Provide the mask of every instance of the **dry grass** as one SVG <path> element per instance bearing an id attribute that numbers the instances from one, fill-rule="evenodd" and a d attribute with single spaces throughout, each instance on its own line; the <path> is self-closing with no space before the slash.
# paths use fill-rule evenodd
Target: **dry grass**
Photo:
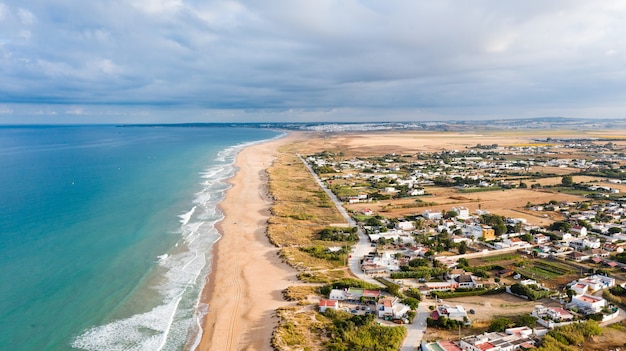
<path id="1" fill-rule="evenodd" d="M 292 246 L 302 246 L 309 245 L 317 232 L 330 223 L 344 222 L 342 218 L 328 197 L 318 186 L 304 165 L 289 146 L 281 149 L 277 159 L 268 170 L 269 180 L 269 190 L 274 200 L 271 210 L 272 216 L 268 222 L 267 234 L 271 242 L 279 247 Z"/>
<path id="2" fill-rule="evenodd" d="M 289 301 L 305 301 L 319 294 L 318 287 L 309 285 L 303 285 L 299 286 L 291 286 L 284 290 L 283 293 L 284 298 Z"/>
<path id="3" fill-rule="evenodd" d="M 278 326 L 272 338 L 272 345 L 276 350 L 291 351 L 300 351 L 304 350 L 311 351 L 323 350 L 322 345 L 325 340 L 322 333 L 329 321 L 324 317 L 308 307 L 302 308 L 294 306 L 282 308 L 277 310 L 276 315 L 280 318 Z"/>
<path id="4" fill-rule="evenodd" d="M 329 225 L 346 222 L 326 195 L 315 182 L 312 176 L 297 156 L 298 150 L 305 148 L 305 144 L 295 143 L 281 148 L 275 162 L 268 170 L 269 190 L 274 201 L 271 211 L 272 215 L 268 221 L 267 236 L 273 244 L 279 247 L 282 259 L 300 272 L 298 276 L 301 281 L 323 283 L 351 276 L 344 266 L 343 262 L 331 261 L 313 257 L 299 248 L 320 244 L 317 238 L 317 233 Z M 308 350 L 313 351 L 322 350 L 324 330 L 328 320 L 313 309 L 311 305 L 317 290 L 316 286 L 291 286 L 282 293 L 288 301 L 298 301 L 299 306 L 293 306 L 277 310 L 277 316 L 281 319 L 272 337 L 272 346 L 277 350 Z M 334 245 L 330 242 L 322 244 Z"/>

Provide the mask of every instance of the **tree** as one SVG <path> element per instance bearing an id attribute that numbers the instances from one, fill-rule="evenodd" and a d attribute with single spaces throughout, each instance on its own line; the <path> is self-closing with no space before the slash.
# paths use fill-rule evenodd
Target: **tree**
<path id="1" fill-rule="evenodd" d="M 416 267 L 425 266 L 429 266 L 429 261 L 423 258 L 417 258 L 410 260 L 408 263 L 410 267 Z"/>
<path id="2" fill-rule="evenodd" d="M 488 331 L 491 332 L 502 332 L 506 329 L 511 325 L 514 323 L 510 320 L 510 319 L 502 317 L 493 320 L 489 326 Z"/>
<path id="3" fill-rule="evenodd" d="M 407 297 L 401 300 L 402 303 L 410 307 L 412 311 L 413 310 L 416 310 L 420 301 L 418 299 L 411 297 Z"/>
<path id="4" fill-rule="evenodd" d="M 564 232 L 568 232 L 570 231 L 572 226 L 571 223 L 570 223 L 566 221 L 558 221 L 560 222 L 555 222 L 550 225 L 549 228 L 551 230 L 555 230 Z"/>
<path id="5" fill-rule="evenodd" d="M 561 184 L 564 186 L 568 187 L 573 185 L 573 179 L 572 175 L 565 175 L 562 177 Z"/>
<path id="6" fill-rule="evenodd" d="M 449 210 L 444 214 L 444 218 L 448 219 L 457 217 L 458 215 L 458 213 L 457 212 L 453 210 Z"/>
<path id="7" fill-rule="evenodd" d="M 537 318 L 532 316 L 528 314 L 522 314 L 518 319 L 516 323 L 516 326 L 520 327 L 525 326 L 530 328 L 534 328 L 535 327 Z"/>
<path id="8" fill-rule="evenodd" d="M 608 231 L 610 234 L 621 233 L 622 231 L 623 230 L 619 227 L 612 227 L 608 229 Z"/>
<path id="9" fill-rule="evenodd" d="M 467 251 L 467 243 L 464 241 L 459 244 L 458 251 L 459 254 L 465 254 Z"/>

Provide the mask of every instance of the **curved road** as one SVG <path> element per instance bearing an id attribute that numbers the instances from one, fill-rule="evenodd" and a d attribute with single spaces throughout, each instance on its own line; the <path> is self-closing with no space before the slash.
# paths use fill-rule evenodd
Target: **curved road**
<path id="1" fill-rule="evenodd" d="M 356 244 L 349 260 L 349 269 L 355 276 L 364 281 L 381 286 L 381 283 L 363 273 L 360 266 L 360 262 L 361 258 L 369 253 L 371 249 L 369 239 L 345 209 L 342 202 L 336 196 L 322 181 L 305 160 L 299 154 L 297 155 L 307 168 L 318 184 L 326 193 L 350 226 L 356 226 L 359 240 Z M 402 351 L 414 351 L 418 349 L 426 329 L 426 320 L 429 314 L 428 306 L 423 300 L 418 306 L 417 314 L 413 324 L 406 325 L 407 329 L 407 335 L 400 349 Z"/>

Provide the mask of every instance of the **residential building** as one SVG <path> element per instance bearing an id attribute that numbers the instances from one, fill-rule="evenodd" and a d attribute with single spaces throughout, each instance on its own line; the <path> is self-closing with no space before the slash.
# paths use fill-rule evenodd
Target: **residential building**
<path id="1" fill-rule="evenodd" d="M 320 312 L 324 312 L 328 309 L 332 309 L 337 310 L 339 309 L 339 301 L 335 300 L 327 299 L 321 299 L 319 305 L 319 310 Z"/>
<path id="2" fill-rule="evenodd" d="M 491 227 L 486 225 L 482 225 L 484 226 L 481 226 L 482 230 L 482 236 L 485 242 L 486 241 L 491 241 L 496 239 L 495 232 L 495 230 Z"/>
<path id="3" fill-rule="evenodd" d="M 585 237 L 587 234 L 587 228 L 583 226 L 576 225 L 571 228 L 571 232 L 577 236 L 578 237 Z"/>
<path id="4" fill-rule="evenodd" d="M 453 342 L 440 340 L 438 341 L 430 342 L 422 341 L 421 346 L 421 351 L 464 351 L 458 345 Z"/>
<path id="5" fill-rule="evenodd" d="M 465 323 L 469 325 L 469 319 L 466 311 L 463 306 L 459 305 L 454 306 L 446 305 L 439 305 L 430 313 L 430 318 L 437 321 L 440 317 L 444 317 Z"/>
<path id="6" fill-rule="evenodd" d="M 571 303 L 579 308 L 589 312 L 594 313 L 601 312 L 602 308 L 606 307 L 607 303 L 602 297 L 598 297 L 586 294 L 581 295 L 577 295 L 572 297 Z"/>

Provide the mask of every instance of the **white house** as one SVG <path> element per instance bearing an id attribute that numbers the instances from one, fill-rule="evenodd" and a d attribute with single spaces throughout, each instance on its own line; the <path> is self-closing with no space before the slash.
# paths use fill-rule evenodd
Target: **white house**
<path id="1" fill-rule="evenodd" d="M 606 276 L 600 275 L 595 275 L 587 277 L 578 280 L 571 283 L 571 289 L 580 294 L 584 294 L 588 292 L 594 292 L 605 288 L 609 288 L 615 286 L 616 282 L 614 278 Z"/>
<path id="2" fill-rule="evenodd" d="M 457 218 L 460 219 L 466 219 L 470 218 L 470 212 L 468 208 L 460 206 L 461 207 L 453 207 L 452 210 L 453 211 L 457 213 Z"/>
<path id="3" fill-rule="evenodd" d="M 550 240 L 550 238 L 544 234 L 538 233 L 533 236 L 533 242 L 537 244 L 544 244 L 549 242 Z"/>
<path id="4" fill-rule="evenodd" d="M 401 221 L 397 223 L 396 226 L 398 229 L 406 231 L 415 229 L 414 223 L 410 221 Z"/>
<path id="5" fill-rule="evenodd" d="M 574 315 L 570 312 L 560 307 L 546 307 L 542 305 L 536 305 L 531 313 L 531 316 L 536 317 L 538 323 L 546 327 L 551 328 L 568 324 L 572 323 L 574 319 Z"/>
<path id="6" fill-rule="evenodd" d="M 575 249 L 575 250 L 582 251 L 588 249 L 592 249 L 599 248 L 601 247 L 601 243 L 599 239 L 597 238 L 580 238 L 569 242 L 569 246 Z"/>
<path id="7" fill-rule="evenodd" d="M 325 299 L 321 299 L 319 305 L 319 310 L 320 312 L 324 312 L 328 309 L 332 309 L 337 310 L 339 309 L 339 302 L 336 300 Z"/>
<path id="8" fill-rule="evenodd" d="M 427 219 L 434 220 L 441 219 L 443 216 L 441 212 L 440 211 L 436 211 L 426 210 L 423 213 L 423 217 Z"/>
<path id="9" fill-rule="evenodd" d="M 585 237 L 587 234 L 587 228 L 583 226 L 576 225 L 571 228 L 571 232 L 577 236 L 580 237 Z"/>
<path id="10" fill-rule="evenodd" d="M 399 302 L 397 298 L 383 298 L 378 301 L 377 305 L 377 309 L 379 318 L 389 317 L 396 318 L 403 318 L 410 309 L 410 307 L 406 305 Z"/>
<path id="11" fill-rule="evenodd" d="M 446 305 L 438 305 L 434 311 L 430 314 L 430 318 L 436 320 L 440 317 L 447 317 L 447 318 L 463 322 L 467 319 L 467 313 L 463 306 L 459 305 L 454 306 Z"/>
<path id="12" fill-rule="evenodd" d="M 605 300 L 601 297 L 591 296 L 593 295 L 582 294 L 584 295 L 577 295 L 572 297 L 571 303 L 579 307 L 579 308 L 591 311 L 594 313 L 600 312 L 607 304 Z"/>
<path id="13" fill-rule="evenodd" d="M 409 193 L 410 196 L 418 196 L 423 195 L 425 194 L 425 190 L 422 188 L 415 188 L 417 189 L 412 189 Z"/>
<path id="14" fill-rule="evenodd" d="M 329 295 L 329 299 L 332 300 L 337 300 L 341 301 L 346 300 L 346 298 L 345 291 L 341 289 L 332 289 Z"/>

